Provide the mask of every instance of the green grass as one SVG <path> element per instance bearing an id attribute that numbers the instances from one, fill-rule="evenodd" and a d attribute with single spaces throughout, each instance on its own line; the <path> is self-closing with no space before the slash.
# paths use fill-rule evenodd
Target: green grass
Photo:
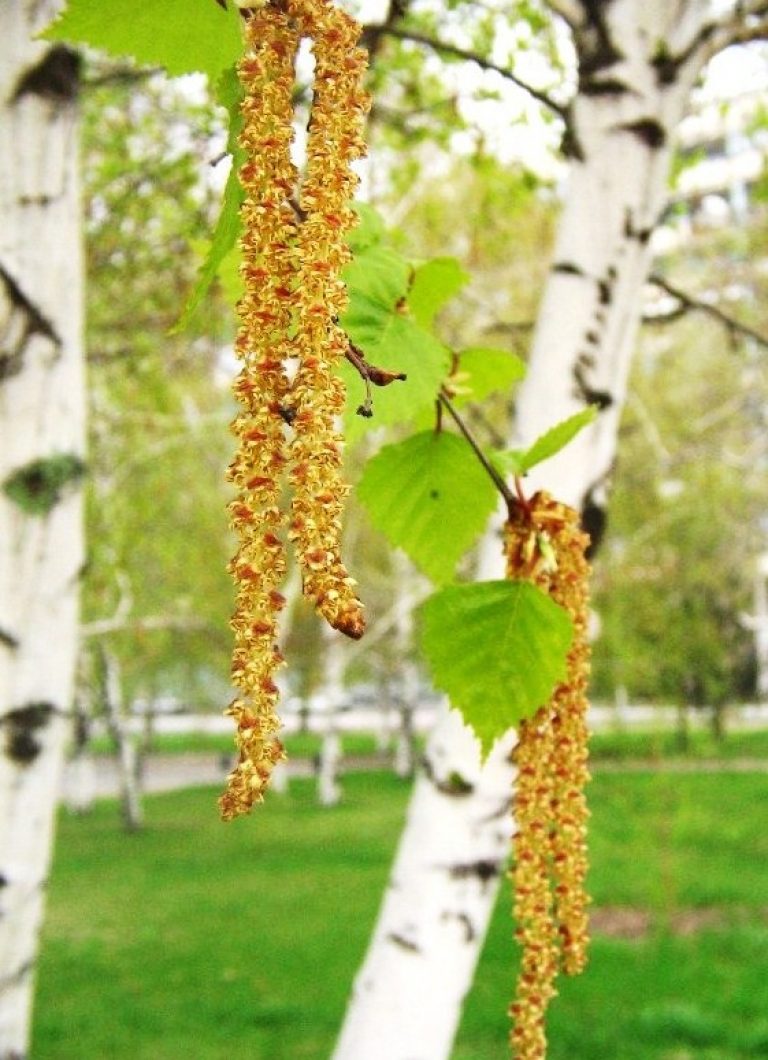
<path id="1" fill-rule="evenodd" d="M 213 754 L 234 754 L 234 740 L 232 735 L 221 733 L 190 733 L 168 734 L 159 733 L 152 736 L 152 754 L 208 753 Z M 320 750 L 322 739 L 318 734 L 300 732 L 286 736 L 284 741 L 288 755 L 292 758 L 314 757 Z M 376 737 L 370 733 L 350 732 L 342 735 L 343 752 L 348 755 L 371 755 L 377 750 Z M 94 754 L 107 756 L 114 753 L 114 744 L 108 737 L 104 736 L 92 740 L 91 747 Z"/>
<path id="2" fill-rule="evenodd" d="M 768 758 L 768 730 L 727 732 L 723 740 L 717 743 L 709 730 L 692 730 L 689 736 L 689 750 L 683 755 L 680 750 L 677 734 L 671 730 L 650 729 L 646 731 L 596 733 L 591 737 L 591 754 L 594 762 L 636 759 L 704 758 L 723 759 L 748 758 Z M 200 753 L 224 754 L 233 752 L 233 738 L 228 734 L 185 733 L 181 734 L 155 734 L 151 749 L 157 754 Z M 285 737 L 289 757 L 312 757 L 320 751 L 321 736 L 311 733 L 296 733 Z M 373 754 L 377 749 L 376 736 L 363 732 L 343 733 L 342 740 L 345 753 L 353 756 Z M 95 754 L 104 755 L 113 753 L 113 743 L 106 736 L 95 739 L 91 746 Z"/>
<path id="3" fill-rule="evenodd" d="M 681 752 L 678 735 L 672 730 L 649 730 L 645 731 L 597 733 L 592 736 L 590 742 L 590 753 L 593 760 L 598 762 L 608 760 L 688 758 L 703 759 L 768 758 L 768 730 L 726 732 L 722 741 L 717 741 L 709 730 L 690 730 L 687 751 Z"/>
<path id="4" fill-rule="evenodd" d="M 311 782 L 295 782 L 288 797 L 274 797 L 250 818 L 222 826 L 215 816 L 215 792 L 203 789 L 147 799 L 148 830 L 130 838 L 120 832 L 115 802 L 102 801 L 90 817 L 61 819 L 40 970 L 32 1060 L 295 1060 L 328 1058 L 355 970 L 363 955 L 405 810 L 408 787 L 386 773 L 349 775 L 344 781 L 345 802 L 331 811 L 315 807 Z M 768 1055 L 768 924 L 765 914 L 768 897 L 768 783 L 762 774 L 673 775 L 601 774 L 591 783 L 593 868 L 590 882 L 596 906 L 633 906 L 652 911 L 652 930 L 639 940 L 596 939 L 587 975 L 563 984 L 550 1016 L 551 1060 L 737 1060 Z M 498 1060 L 506 1055 L 506 1008 L 514 981 L 515 952 L 506 890 L 498 906 L 453 1060 Z M 674 912 L 684 908 L 718 908 L 717 928 L 682 938 L 670 932 Z"/>

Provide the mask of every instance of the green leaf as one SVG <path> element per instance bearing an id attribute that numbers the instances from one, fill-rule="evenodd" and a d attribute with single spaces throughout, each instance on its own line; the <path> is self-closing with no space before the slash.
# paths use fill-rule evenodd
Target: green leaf
<path id="1" fill-rule="evenodd" d="M 238 138 L 242 122 L 240 107 L 243 92 L 234 66 L 223 72 L 216 84 L 216 99 L 229 113 L 228 150 L 232 156 L 232 166 L 225 187 L 221 209 L 214 232 L 194 287 L 178 322 L 171 331 L 175 334 L 186 329 L 203 299 L 237 242 L 241 230 L 240 211 L 244 194 L 237 175 L 245 153 L 238 147 Z M 233 274 L 238 277 L 239 254 L 233 254 L 229 259 L 228 281 Z M 239 291 L 238 284 L 228 287 L 228 294 Z"/>
<path id="2" fill-rule="evenodd" d="M 450 257 L 444 257 L 431 260 L 415 269 L 408 295 L 408 304 L 414 318 L 419 325 L 427 329 L 431 328 L 436 314 L 469 281 L 469 276 L 462 269 L 457 259 Z"/>
<path id="3" fill-rule="evenodd" d="M 465 387 L 470 393 L 457 393 L 456 404 L 464 404 L 468 401 L 479 401 L 496 391 L 507 391 L 524 377 L 526 370 L 525 363 L 516 354 L 501 349 L 481 347 L 471 347 L 459 352 L 459 370 L 466 378 L 461 379 L 462 391 Z"/>
<path id="4" fill-rule="evenodd" d="M 141 65 L 161 65 L 173 76 L 196 72 L 206 73 L 213 79 L 236 61 L 242 50 L 239 10 L 232 2 L 225 9 L 213 0 L 81 0 L 69 0 L 61 15 L 42 35 L 47 40 L 88 45 L 116 57 L 132 57 Z"/>
<path id="5" fill-rule="evenodd" d="M 449 353 L 441 343 L 410 320 L 396 313 L 363 313 L 364 306 L 358 301 L 341 320 L 354 345 L 360 348 L 369 363 L 387 371 L 406 374 L 407 380 L 394 382 L 385 388 L 373 387 L 373 418 L 366 419 L 355 414 L 365 398 L 364 384 L 356 370 L 348 362 L 343 362 L 338 370 L 347 387 L 347 406 L 345 414 L 345 434 L 350 443 L 359 440 L 369 429 L 412 421 L 434 405 L 436 395 L 449 366 Z"/>
<path id="6" fill-rule="evenodd" d="M 553 456 L 565 447 L 583 428 L 594 420 L 597 413 L 597 406 L 590 406 L 562 421 L 539 437 L 528 449 L 511 450 L 493 453 L 492 458 L 497 467 L 504 472 L 520 476 L 526 474 L 531 468 Z"/>
<path id="7" fill-rule="evenodd" d="M 556 684 L 566 677 L 566 656 L 573 636 L 572 624 L 567 612 L 532 584 L 521 581 L 494 581 L 447 587 L 429 598 L 423 606 L 422 647 L 436 686 L 447 693 L 453 706 L 458 709 L 479 738 L 485 757 L 497 739 L 548 701 Z"/>
<path id="8" fill-rule="evenodd" d="M 368 247 L 382 242 L 385 235 L 385 224 L 379 213 L 369 204 L 361 202 L 355 202 L 353 207 L 359 218 L 359 224 L 348 233 L 347 240 L 354 253 L 358 253 Z"/>
<path id="9" fill-rule="evenodd" d="M 434 336 L 420 327 L 403 309 L 403 300 L 408 288 L 410 268 L 404 258 L 388 247 L 373 245 L 360 252 L 344 271 L 351 302 L 341 321 L 351 341 L 371 365 L 388 371 L 407 374 L 407 381 L 393 383 L 385 388 L 375 387 L 373 397 L 374 416 L 370 421 L 357 416 L 355 411 L 365 399 L 364 384 L 356 370 L 346 362 L 340 366 L 339 373 L 346 383 L 348 396 L 345 429 L 348 440 L 357 441 L 369 428 L 409 421 L 432 405 L 449 365 L 449 352 Z"/>
<path id="10" fill-rule="evenodd" d="M 467 444 L 455 435 L 430 431 L 411 436 L 404 441 L 387 446 L 368 462 L 357 489 L 357 495 L 369 513 L 372 522 L 394 546 L 401 547 L 420 568 L 437 584 L 451 580 L 457 562 L 481 533 L 496 503 L 495 488 Z"/>
<path id="11" fill-rule="evenodd" d="M 370 245 L 357 253 L 353 259 L 343 270 L 343 277 L 348 289 L 351 303 L 346 317 L 355 315 L 354 300 L 363 298 L 388 314 L 394 311 L 406 294 L 410 272 L 408 264 L 402 256 L 392 249 L 382 245 Z"/>

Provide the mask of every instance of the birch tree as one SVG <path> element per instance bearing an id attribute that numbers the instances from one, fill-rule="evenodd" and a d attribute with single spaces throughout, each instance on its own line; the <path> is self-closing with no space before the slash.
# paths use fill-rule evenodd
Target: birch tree
<path id="1" fill-rule="evenodd" d="M 0 46 L 0 477 L 0 720 L 2 727 L 0 754 L 0 1055 L 10 1059 L 26 1055 L 38 937 L 75 671 L 79 580 L 83 559 L 79 481 L 84 469 L 84 402 L 82 343 L 82 273 L 77 145 L 78 58 L 69 48 L 35 41 L 34 36 L 54 14 L 55 3 L 9 0 L 3 6 Z"/>
<path id="2" fill-rule="evenodd" d="M 424 431 L 382 451 L 369 463 L 359 491 L 374 520 L 440 586 L 450 581 L 461 555 L 483 529 L 499 488 L 511 512 L 515 501 L 505 479 L 474 442 L 448 397 L 453 358 L 432 332 L 435 313 L 461 280 L 450 263 L 402 268 L 365 221 L 344 247 L 339 234 L 351 227 L 349 162 L 362 151 L 359 128 L 366 101 L 360 90 L 361 63 L 351 22 L 319 4 L 297 2 L 245 9 L 248 58 L 238 68 L 239 82 L 218 82 L 218 97 L 247 129 L 230 142 L 244 185 L 234 178 L 203 274 L 210 280 L 242 228 L 243 280 L 250 284 L 240 306 L 239 350 L 245 367 L 235 388 L 244 408 L 238 420 L 239 449 L 232 474 L 241 496 L 231 510 L 241 536 L 241 553 L 232 566 L 239 588 L 234 671 L 242 694 L 234 704 L 241 758 L 222 807 L 225 818 L 252 808 L 281 754 L 272 675 L 282 659 L 273 646 L 284 545 L 273 533 L 254 537 L 254 524 L 281 525 L 279 467 L 288 459 L 300 521 L 289 525 L 304 571 L 305 590 L 331 625 L 357 638 L 363 630 L 362 612 L 337 551 L 344 485 L 338 477 L 340 388 L 317 388 L 314 374 L 338 371 L 353 392 L 361 377 L 367 393 L 357 411 L 367 418 L 374 411 L 370 384 L 404 379 L 403 358 L 415 377 L 390 401 L 385 390 L 375 401 L 377 422 L 390 425 L 419 417 L 438 395 L 442 416 L 455 420 L 460 433 Z M 578 63 L 578 89 L 570 105 L 553 105 L 564 124 L 572 172 L 519 407 L 517 449 L 501 455 L 518 478 L 595 416 L 594 426 L 547 468 L 546 488 L 583 513 L 585 525 L 599 535 L 653 231 L 666 200 L 672 139 L 700 70 L 719 49 L 764 32 L 765 4 L 743 2 L 723 14 L 702 0 L 683 0 L 671 8 L 657 0 L 615 0 L 607 4 L 562 0 L 551 7 L 569 25 Z M 484 771 L 457 716 L 446 713 L 431 741 L 384 909 L 336 1052 L 337 1060 L 383 1057 L 436 1060 L 447 1055 L 495 894 L 508 832 L 498 824 L 512 789 L 510 717 L 529 718 L 559 680 L 567 639 L 553 611 L 547 612 L 536 672 L 518 672 L 516 690 L 524 700 L 483 738 L 501 737 L 492 766 Z M 185 29 L 182 49 L 173 16 L 175 1 L 164 6 L 163 32 L 142 41 L 136 55 L 181 72 L 180 54 L 217 74 L 232 61 L 230 27 L 212 4 Z M 289 155 L 297 37 L 313 37 L 318 53 L 306 176 L 300 180 Z M 497 698 L 509 664 L 482 635 L 469 640 L 457 610 L 453 644 L 476 657 L 476 681 Z M 386 33 L 497 70 L 492 61 L 402 23 L 403 5 L 392 5 L 386 24 L 368 35 L 372 52 Z M 440 521 L 447 484 L 456 491 L 454 506 L 467 512 L 460 541 Z M 417 513 L 431 512 L 417 529 L 401 497 L 406 478 Z M 268 232 L 277 233 L 278 257 L 262 269 Z M 282 373 L 300 346 L 298 388 Z M 542 432 L 560 419 L 557 446 L 540 445 Z M 252 439 L 269 439 L 254 475 Z M 348 395 L 346 436 L 355 437 L 355 403 Z M 115 48 L 115 30 L 107 27 L 90 40 Z M 352 250 L 356 261 L 344 272 L 349 304 L 338 283 L 340 263 L 348 262 Z M 311 304 L 309 275 L 321 276 L 322 297 Z M 292 449 L 284 455 L 285 427 L 298 418 Z M 312 224 L 333 251 L 320 260 Z M 507 602 L 525 586 L 490 589 Z M 529 617 L 545 604 L 531 590 Z M 453 360 L 471 364 L 471 351 L 454 351 Z M 313 446 L 323 444 L 324 461 L 314 462 Z M 338 96 L 342 65 L 349 91 Z M 329 60 L 343 43 L 345 63 Z M 300 434 L 307 423 L 318 428 L 317 437 Z M 285 325 L 267 342 L 278 315 Z M 283 402 L 297 394 L 300 411 Z M 255 146 L 258 166 L 244 158 Z M 258 638 L 255 660 L 245 651 Z M 318 129 L 328 128 L 329 152 Z M 297 207 L 286 188 L 300 191 Z"/>
<path id="3" fill-rule="evenodd" d="M 711 4 L 697 0 L 675 4 L 627 0 L 598 4 L 576 1 L 549 5 L 570 27 L 578 61 L 578 91 L 564 113 L 571 167 L 554 253 L 533 338 L 528 371 L 517 401 L 516 443 L 528 444 L 551 424 L 591 404 L 601 409 L 596 421 L 531 479 L 582 512 L 586 525 L 597 536 L 602 528 L 621 412 L 651 259 L 650 239 L 668 201 L 669 170 L 675 132 L 689 102 L 691 91 L 711 56 L 733 43 L 768 36 L 766 4 L 738 4 L 718 15 Z M 448 1056 L 501 874 L 502 849 L 491 859 L 467 857 L 463 831 L 455 823 L 456 801 L 440 764 L 458 755 L 462 776 L 472 775 L 472 797 L 463 802 L 468 823 L 478 798 L 497 808 L 475 834 L 477 852 L 484 853 L 498 828 L 497 813 L 513 789 L 513 767 L 502 762 L 475 774 L 476 762 L 460 726 L 446 716 L 436 728 L 426 753 L 426 774 L 417 786 L 372 944 L 358 978 L 334 1060 L 351 1060 L 358 1056 L 439 1060 Z M 468 900 L 460 865 L 486 865 L 487 876 L 479 907 Z M 421 860 L 419 835 L 445 835 L 440 855 Z M 469 923 L 466 932 L 455 930 L 449 950 L 433 931 L 441 923 Z M 431 1033 L 425 1029 L 425 1001 L 428 997 L 430 1010 L 441 1014 Z M 426 797 L 425 787 L 431 787 L 429 822 L 417 809 Z M 439 952 L 440 967 L 454 972 L 436 977 L 429 956 Z M 430 895 L 411 907 L 402 885 L 406 879 L 408 895 Z M 403 945 L 403 923 L 408 925 L 407 945 Z"/>

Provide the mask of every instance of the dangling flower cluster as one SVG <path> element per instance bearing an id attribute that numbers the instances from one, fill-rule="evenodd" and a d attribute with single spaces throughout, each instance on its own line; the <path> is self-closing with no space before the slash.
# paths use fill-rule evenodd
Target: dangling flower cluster
<path id="1" fill-rule="evenodd" d="M 324 0 L 289 0 L 256 5 L 245 14 L 245 53 L 237 68 L 244 93 L 240 145 L 247 156 L 239 175 L 243 191 L 241 252 L 244 293 L 238 306 L 240 322 L 235 347 L 242 366 L 233 388 L 242 408 L 232 426 L 240 445 L 228 473 L 238 493 L 229 510 L 240 545 L 229 567 L 237 586 L 232 679 L 239 694 L 227 711 L 236 719 L 239 759 L 219 803 L 225 820 L 250 810 L 262 798 L 274 765 L 285 758 L 278 732 L 276 672 L 283 660 L 276 643 L 278 613 L 286 602 L 278 590 L 287 569 L 282 535 L 287 520 L 281 506 L 283 472 L 288 468 L 295 493 L 289 535 L 296 543 L 306 594 L 333 626 L 356 638 L 365 630 L 362 609 L 340 557 L 342 503 L 347 490 L 341 479 L 342 442 L 334 423 L 344 404 L 344 386 L 333 372 L 348 342 L 336 319 L 347 303 L 340 272 L 348 257 L 344 236 L 356 219 L 348 203 L 357 182 L 348 165 L 365 152 L 361 129 L 368 101 L 361 87 L 366 54 L 357 48 L 358 24 Z M 294 66 L 301 37 L 313 36 L 316 54 L 315 95 L 312 108 L 308 168 L 299 203 L 295 199 L 299 175 L 292 163 Z M 292 382 L 285 362 L 297 358 L 299 366 Z M 289 423 L 295 432 L 292 443 L 285 438 Z"/>
<path id="2" fill-rule="evenodd" d="M 295 410 L 290 479 L 294 490 L 290 528 L 302 572 L 304 592 L 331 626 L 356 639 L 365 631 L 363 609 L 340 555 L 341 519 L 344 499 L 350 489 L 342 479 L 342 440 L 335 424 L 344 407 L 345 387 L 335 371 L 350 343 L 338 321 L 347 304 L 347 292 L 339 273 L 352 256 L 344 237 L 357 221 L 350 204 L 358 179 L 350 165 L 365 154 L 363 127 L 370 100 L 362 85 L 367 63 L 366 52 L 357 47 L 362 27 L 346 13 L 322 0 L 290 0 L 290 8 L 305 35 L 312 38 L 315 62 L 313 99 L 307 149 L 307 165 L 300 196 L 301 223 L 298 241 L 297 330 L 295 349 L 300 361 L 291 396 Z"/>
<path id="3" fill-rule="evenodd" d="M 520 726 L 519 741 L 514 753 L 518 774 L 515 807 L 518 828 L 513 842 L 514 864 L 511 874 L 515 891 L 514 913 L 523 954 L 516 996 L 510 1010 L 514 1022 L 511 1037 L 513 1055 L 520 1060 L 540 1060 L 546 1056 L 545 1016 L 548 1003 L 556 992 L 554 984 L 558 969 L 573 975 L 585 968 L 588 927 L 585 881 L 587 868 L 586 825 L 588 816 L 584 788 L 589 778 L 587 760 L 586 694 L 589 666 L 589 650 L 587 638 L 589 565 L 584 555 L 589 538 L 579 527 L 578 513 L 540 492 L 526 506 L 520 505 L 506 529 L 507 576 L 532 581 L 568 612 L 574 624 L 574 638 L 568 655 L 566 680 L 557 686 L 548 704 Z"/>

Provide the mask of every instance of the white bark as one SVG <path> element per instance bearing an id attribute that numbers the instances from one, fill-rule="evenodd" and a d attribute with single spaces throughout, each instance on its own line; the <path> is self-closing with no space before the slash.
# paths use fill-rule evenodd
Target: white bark
<path id="1" fill-rule="evenodd" d="M 395 774 L 402 778 L 413 777 L 416 766 L 415 735 L 413 725 L 413 714 L 418 704 L 420 683 L 418 668 L 413 658 L 414 642 L 414 610 L 417 594 L 413 588 L 420 579 L 412 564 L 399 552 L 393 555 L 393 571 L 396 581 L 395 622 L 395 650 L 399 659 L 397 682 L 397 700 L 398 726 L 395 740 L 394 763 Z"/>
<path id="2" fill-rule="evenodd" d="M 532 477 L 527 491 L 543 488 L 578 508 L 600 529 L 605 487 L 614 461 L 618 426 L 650 259 L 650 237 L 666 202 L 671 142 L 697 76 L 708 55 L 710 37 L 703 31 L 711 9 L 706 0 L 614 0 L 604 5 L 571 0 L 553 5 L 572 22 L 580 67 L 580 87 L 571 112 L 571 139 L 576 151 L 551 272 L 544 292 L 528 373 L 518 402 L 518 441 L 526 444 L 559 420 L 594 402 L 602 409 L 595 425 Z M 513 783 L 513 768 L 503 753 L 481 771 L 471 739 L 461 739 L 459 721 L 450 714 L 439 723 L 427 749 L 427 775 L 418 779 L 381 913 L 349 1007 L 333 1060 L 446 1060 L 450 1053 L 463 999 L 470 986 L 509 845 L 511 826 L 506 810 Z M 463 798 L 447 795 L 446 782 L 452 775 L 467 780 L 471 789 Z M 456 871 L 460 865 L 488 866 L 487 879 Z"/>
<path id="3" fill-rule="evenodd" d="M 335 633 L 324 628 L 323 674 L 321 688 L 314 698 L 314 708 L 322 718 L 322 740 L 318 766 L 317 783 L 317 801 L 325 807 L 337 805 L 341 800 L 342 792 L 338 777 L 342 754 L 342 747 L 336 719 L 344 693 L 344 675 L 346 664 L 344 656 L 344 645 Z"/>
<path id="4" fill-rule="evenodd" d="M 66 764 L 62 788 L 67 809 L 73 814 L 86 814 L 92 809 L 96 791 L 96 772 L 94 760 L 90 748 L 90 729 L 93 716 L 91 698 L 83 679 L 79 676 L 73 704 L 74 711 L 71 728 L 71 747 L 69 760 Z"/>
<path id="5" fill-rule="evenodd" d="M 140 830 L 143 825 L 143 812 L 139 782 L 139 763 L 136 737 L 131 733 L 125 716 L 120 668 L 117 658 L 107 650 L 100 652 L 103 675 L 103 702 L 109 733 L 114 743 L 117 759 L 122 819 L 126 830 L 132 832 Z"/>
<path id="6" fill-rule="evenodd" d="M 336 1060 L 441 1060 L 449 1055 L 466 992 L 470 984 L 509 848 L 511 836 L 511 767 L 507 759 L 512 743 L 512 735 L 496 748 L 486 768 L 480 769 L 477 742 L 456 711 L 443 709 L 427 748 L 428 771 L 419 777 L 382 907 L 363 967 L 358 975 L 342 1033 L 333 1055 Z"/>
<path id="7" fill-rule="evenodd" d="M 3 0 L 0 42 L 0 483 L 33 461 L 56 454 L 84 454 L 84 396 L 82 346 L 82 266 L 76 138 L 77 63 L 71 53 L 31 39 L 56 10 L 52 0 Z M 55 809 L 74 685 L 79 575 L 83 560 L 81 501 L 77 486 L 71 483 L 47 515 L 30 515 L 0 492 L 0 883 L 0 1057 L 19 1058 L 26 1054 L 39 927 L 52 843 Z"/>

